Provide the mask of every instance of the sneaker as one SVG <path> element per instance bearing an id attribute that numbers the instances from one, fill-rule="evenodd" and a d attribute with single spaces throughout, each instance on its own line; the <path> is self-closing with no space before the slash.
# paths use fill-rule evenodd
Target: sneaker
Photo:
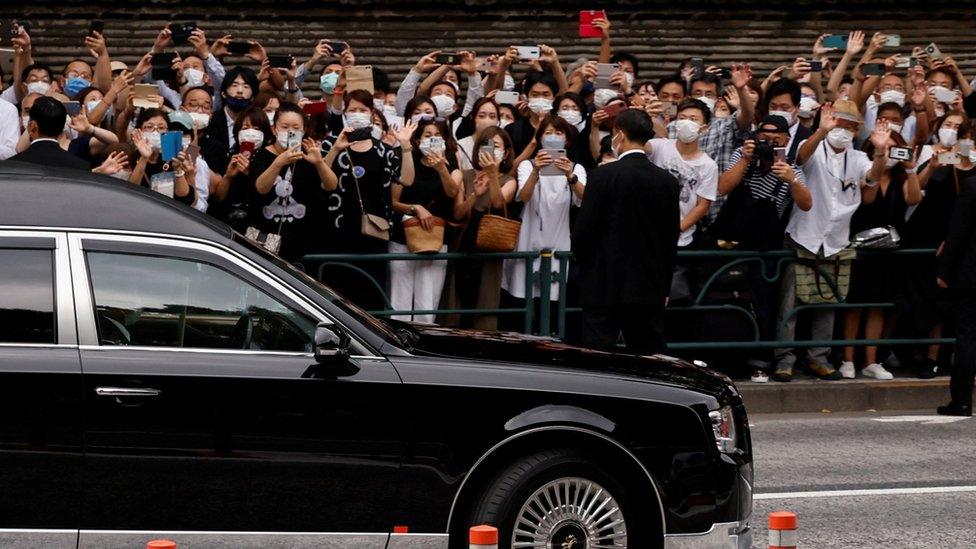
<path id="1" fill-rule="evenodd" d="M 939 367 L 937 362 L 931 358 L 925 357 L 920 360 L 917 372 L 917 377 L 920 379 L 933 379 L 938 373 Z"/>
<path id="2" fill-rule="evenodd" d="M 862 369 L 862 374 L 866 377 L 872 377 L 881 380 L 890 380 L 894 378 L 894 376 L 882 366 L 877 363 L 873 363 Z"/>
<path id="3" fill-rule="evenodd" d="M 853 362 L 844 361 L 841 365 L 839 369 L 842 378 L 847 379 L 855 379 L 856 375 L 855 368 Z"/>
<path id="4" fill-rule="evenodd" d="M 945 406 L 938 406 L 937 411 L 938 415 L 970 417 L 972 416 L 972 410 L 971 406 L 961 405 L 955 403 L 955 402 L 951 402 Z"/>
<path id="5" fill-rule="evenodd" d="M 793 374 L 793 370 L 790 365 L 782 364 L 777 364 L 775 369 L 772 374 L 772 379 L 779 382 L 791 382 Z"/>
<path id="6" fill-rule="evenodd" d="M 770 380 L 768 376 L 763 370 L 757 370 L 751 377 L 751 381 L 757 383 L 766 383 Z"/>
<path id="7" fill-rule="evenodd" d="M 811 362 L 808 367 L 814 375 L 823 380 L 841 380 L 841 374 L 829 364 L 825 362 Z"/>

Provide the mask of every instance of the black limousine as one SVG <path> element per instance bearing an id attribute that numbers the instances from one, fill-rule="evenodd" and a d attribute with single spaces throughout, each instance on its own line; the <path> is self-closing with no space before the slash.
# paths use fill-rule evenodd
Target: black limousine
<path id="1" fill-rule="evenodd" d="M 552 339 L 409 324 L 377 319 L 220 223 L 163 196 L 113 179 L 2 161 L 0 177 L 0 547 L 144 547 L 147 540 L 167 536 L 182 547 L 299 547 L 428 548 L 467 547 L 466 529 L 481 522 L 498 526 L 503 548 L 749 548 L 753 474 L 748 420 L 739 394 L 727 377 L 701 366 L 663 356 L 630 356 L 576 348 Z"/>

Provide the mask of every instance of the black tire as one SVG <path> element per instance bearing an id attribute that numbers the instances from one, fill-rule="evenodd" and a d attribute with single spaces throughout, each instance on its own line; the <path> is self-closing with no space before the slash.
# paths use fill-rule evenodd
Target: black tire
<path id="1" fill-rule="evenodd" d="M 644 514 L 656 508 L 656 503 L 643 504 L 636 498 L 653 498 L 653 494 L 641 494 L 626 490 L 625 485 L 634 486 L 633 479 L 613 477 L 612 468 L 600 466 L 597 461 L 578 451 L 566 449 L 553 449 L 522 457 L 495 477 L 476 501 L 467 525 L 490 524 L 499 528 L 499 549 L 511 549 L 513 529 L 518 515 L 523 506 L 536 491 L 551 482 L 566 478 L 578 478 L 594 482 L 607 491 L 619 505 L 626 527 L 628 547 L 639 548 L 659 547 L 663 545 L 663 537 L 650 526 L 656 522 L 653 516 Z M 573 529 L 571 523 L 563 529 Z"/>

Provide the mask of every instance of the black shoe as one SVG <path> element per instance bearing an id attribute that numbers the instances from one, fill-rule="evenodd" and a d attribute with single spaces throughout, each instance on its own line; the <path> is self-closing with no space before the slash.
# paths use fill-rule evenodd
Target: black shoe
<path id="1" fill-rule="evenodd" d="M 948 405 L 938 407 L 936 412 L 940 415 L 970 417 L 972 416 L 972 407 L 970 406 L 957 404 L 951 401 Z"/>
<path id="2" fill-rule="evenodd" d="M 919 364 L 917 372 L 917 377 L 920 379 L 931 379 L 937 376 L 939 368 L 938 363 L 931 358 L 925 357 L 919 361 Z"/>

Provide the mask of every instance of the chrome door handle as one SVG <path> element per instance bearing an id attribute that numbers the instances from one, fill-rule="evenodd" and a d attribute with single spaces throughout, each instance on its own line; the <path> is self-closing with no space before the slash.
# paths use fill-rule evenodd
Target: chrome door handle
<path id="1" fill-rule="evenodd" d="M 145 388 L 132 388 L 110 387 L 98 387 L 95 389 L 96 395 L 106 397 L 155 397 L 160 395 L 161 391 L 157 389 Z"/>

